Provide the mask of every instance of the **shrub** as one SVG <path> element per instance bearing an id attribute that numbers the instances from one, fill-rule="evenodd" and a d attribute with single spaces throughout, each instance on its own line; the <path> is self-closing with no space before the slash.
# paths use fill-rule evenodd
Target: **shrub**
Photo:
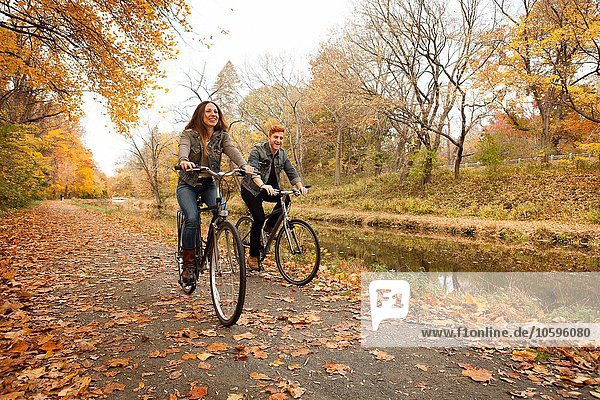
<path id="1" fill-rule="evenodd" d="M 530 202 L 526 202 L 517 205 L 511 212 L 512 218 L 518 220 L 533 220 L 537 218 L 540 213 L 540 210 L 536 204 Z"/>
<path id="2" fill-rule="evenodd" d="M 487 204 L 479 208 L 477 216 L 481 218 L 488 219 L 502 220 L 508 218 L 509 214 L 502 206 L 498 205 Z"/>

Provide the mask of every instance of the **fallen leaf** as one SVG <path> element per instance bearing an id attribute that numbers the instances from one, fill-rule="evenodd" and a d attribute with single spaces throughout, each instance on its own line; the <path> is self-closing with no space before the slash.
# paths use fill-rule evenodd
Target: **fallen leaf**
<path id="1" fill-rule="evenodd" d="M 301 387 L 297 386 L 295 387 L 288 387 L 287 390 L 292 397 L 296 399 L 296 398 L 300 398 L 306 391 L 307 390 Z"/>
<path id="2" fill-rule="evenodd" d="M 516 397 L 523 398 L 528 398 L 533 397 L 537 394 L 534 388 L 528 388 L 527 390 L 519 391 L 513 391 L 509 392 L 511 395 Z"/>
<path id="3" fill-rule="evenodd" d="M 578 398 L 582 393 L 576 391 L 558 390 L 557 389 L 556 393 L 561 396 L 565 398 Z"/>
<path id="4" fill-rule="evenodd" d="M 244 399 L 244 395 L 243 394 L 231 393 L 229 394 L 228 395 L 227 400 L 242 400 Z"/>
<path id="5" fill-rule="evenodd" d="M 302 365 L 296 364 L 292 364 L 287 366 L 288 370 L 295 370 L 303 368 L 300 366 Z"/>
<path id="6" fill-rule="evenodd" d="M 591 391 L 590 390 L 590 394 L 594 397 L 600 399 L 600 394 L 599 392 Z"/>
<path id="7" fill-rule="evenodd" d="M 271 400 L 284 400 L 288 399 L 288 396 L 283 393 L 277 393 L 270 395 L 268 399 Z"/>
<path id="8" fill-rule="evenodd" d="M 196 358 L 202 361 L 205 361 L 209 358 L 214 356 L 214 354 L 210 353 L 200 353 L 196 355 Z"/>
<path id="9" fill-rule="evenodd" d="M 27 351 L 28 347 L 29 347 L 27 343 L 21 340 L 17 340 L 11 347 L 9 351 L 13 353 L 22 353 L 26 351 Z M 13 393 L 17 393 L 19 392 L 15 392 Z"/>
<path id="10" fill-rule="evenodd" d="M 458 364 L 462 367 L 467 368 L 462 371 L 462 375 L 470 378 L 478 382 L 489 382 L 492 378 L 492 373 L 485 369 L 478 369 L 469 364 Z"/>
<path id="11" fill-rule="evenodd" d="M 252 339 L 256 336 L 254 334 L 250 332 L 248 332 L 241 334 L 237 335 L 233 335 L 234 340 L 239 341 L 239 340 L 248 339 Z"/>
<path id="12" fill-rule="evenodd" d="M 44 375 L 46 372 L 45 366 L 33 369 L 29 368 L 24 370 L 19 374 L 18 379 L 21 380 L 25 378 L 32 380 L 37 379 Z"/>
<path id="13" fill-rule="evenodd" d="M 350 367 L 346 365 L 333 362 L 327 362 L 324 366 L 327 372 L 331 374 L 336 373 L 344 376 L 350 371 Z"/>
<path id="14" fill-rule="evenodd" d="M 250 378 L 257 380 L 270 380 L 272 379 L 268 376 L 267 375 L 255 372 L 253 372 L 249 374 Z"/>
<path id="15" fill-rule="evenodd" d="M 205 362 L 201 362 L 198 364 L 198 368 L 205 370 L 209 370 L 210 368 L 210 364 Z"/>
<path id="16" fill-rule="evenodd" d="M 204 386 L 196 386 L 191 389 L 187 394 L 189 400 L 196 400 L 204 398 L 208 393 L 208 387 Z"/>
<path id="17" fill-rule="evenodd" d="M 369 352 L 370 354 L 375 355 L 376 359 L 382 361 L 393 361 L 395 358 L 395 356 L 389 354 L 383 351 L 377 350 L 373 350 Z"/>
<path id="18" fill-rule="evenodd" d="M 109 367 L 127 367 L 131 361 L 131 358 L 116 358 L 109 360 L 106 365 Z"/>
<path id="19" fill-rule="evenodd" d="M 533 361 L 537 358 L 537 354 L 538 353 L 527 350 L 516 350 L 512 352 L 512 360 L 517 361 L 522 361 L 526 360 L 529 361 Z"/>
<path id="20" fill-rule="evenodd" d="M 175 380 L 179 378 L 183 375 L 183 371 L 181 370 L 176 370 L 178 371 L 174 371 L 169 374 L 169 377 L 171 380 Z"/>
<path id="21" fill-rule="evenodd" d="M 138 392 L 139 391 L 145 387 L 145 383 L 141 381 L 137 384 L 139 385 L 134 389 L 133 390 L 134 392 Z"/>
<path id="22" fill-rule="evenodd" d="M 13 400 L 23 398 L 25 393 L 24 391 L 20 391 L 16 392 L 13 392 L 2 395 L 2 400 Z"/>
<path id="23" fill-rule="evenodd" d="M 115 391 L 122 391 L 125 389 L 125 385 L 124 384 L 116 383 L 109 383 L 104 387 L 103 392 L 106 394 L 111 394 Z"/>
<path id="24" fill-rule="evenodd" d="M 293 357 L 300 356 L 304 356 L 309 354 L 313 352 L 310 349 L 306 348 L 300 348 L 293 351 L 292 350 L 291 356 L 295 356 Z"/>
<path id="25" fill-rule="evenodd" d="M 229 349 L 229 347 L 227 344 L 221 343 L 214 343 L 207 347 L 207 351 L 208 350 L 212 352 L 219 351 L 223 351 Z"/>
<path id="26" fill-rule="evenodd" d="M 183 354 L 181 358 L 184 360 L 196 359 L 197 357 L 197 355 L 195 354 Z"/>
<path id="27" fill-rule="evenodd" d="M 428 366 L 421 364 L 416 364 L 415 367 L 425 372 L 429 371 L 428 370 Z"/>

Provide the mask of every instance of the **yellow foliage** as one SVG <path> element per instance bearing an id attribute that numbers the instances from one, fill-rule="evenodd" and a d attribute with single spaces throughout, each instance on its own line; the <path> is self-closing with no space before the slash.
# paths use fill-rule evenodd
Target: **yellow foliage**
<path id="1" fill-rule="evenodd" d="M 150 2 L 143 0 L 88 2 L 56 2 L 48 0 L 14 1 L 3 17 L 4 21 L 0 30 L 0 81 L 3 89 L 11 86 L 17 88 L 25 82 L 28 87 L 46 92 L 45 101 L 55 101 L 59 108 L 75 112 L 80 109 L 82 90 L 91 90 L 102 96 L 106 101 L 110 116 L 118 128 L 124 132 L 137 120 L 138 108 L 150 101 L 147 89 L 164 74 L 159 67 L 162 60 L 174 56 L 175 32 L 173 26 L 178 24 L 185 29 L 190 29 L 186 19 L 189 14 L 189 8 L 184 0 L 167 1 L 161 0 Z M 29 25 L 39 27 L 34 34 L 21 27 Z"/>

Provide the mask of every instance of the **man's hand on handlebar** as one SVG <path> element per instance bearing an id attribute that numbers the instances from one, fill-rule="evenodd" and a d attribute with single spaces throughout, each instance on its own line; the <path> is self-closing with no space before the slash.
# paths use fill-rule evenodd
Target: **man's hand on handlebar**
<path id="1" fill-rule="evenodd" d="M 307 195 L 308 191 L 308 189 L 304 186 L 301 183 L 296 189 L 298 193 L 298 195 Z"/>
<path id="2" fill-rule="evenodd" d="M 272 196 L 273 195 L 275 195 L 275 190 L 271 185 L 265 184 L 261 187 L 261 189 L 266 191 L 267 193 L 268 194 Z"/>

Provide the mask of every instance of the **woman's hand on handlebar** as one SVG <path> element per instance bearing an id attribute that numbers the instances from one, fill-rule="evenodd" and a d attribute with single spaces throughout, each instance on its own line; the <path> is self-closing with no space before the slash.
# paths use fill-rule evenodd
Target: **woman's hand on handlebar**
<path id="1" fill-rule="evenodd" d="M 246 164 L 241 167 L 244 171 L 245 173 L 250 175 L 254 174 L 255 170 L 251 165 L 247 164 Z"/>
<path id="2" fill-rule="evenodd" d="M 187 171 L 193 168 L 195 168 L 195 164 L 192 162 L 184 160 L 183 159 L 180 163 L 180 166 L 183 171 Z"/>

